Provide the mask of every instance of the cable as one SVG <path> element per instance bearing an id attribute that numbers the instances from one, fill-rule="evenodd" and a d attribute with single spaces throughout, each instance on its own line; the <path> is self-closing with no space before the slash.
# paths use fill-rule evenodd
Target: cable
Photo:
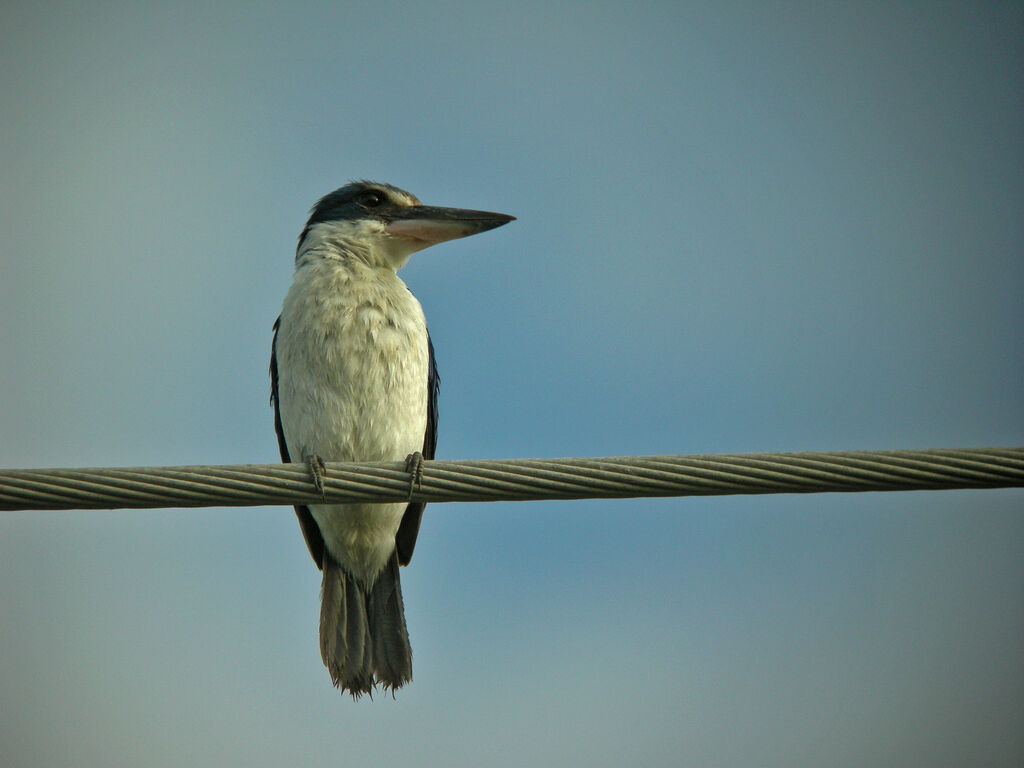
<path id="1" fill-rule="evenodd" d="M 584 458 L 454 461 L 424 461 L 421 481 L 411 498 L 424 502 L 529 500 L 745 494 L 931 490 L 1024 487 L 1024 447 L 1009 448 L 733 454 Z M 89 509 L 279 505 L 322 503 L 409 501 L 410 477 L 403 462 L 358 463 L 327 462 L 323 495 L 317 492 L 305 464 L 281 464 L 85 469 L 0 470 L 0 510 Z"/>

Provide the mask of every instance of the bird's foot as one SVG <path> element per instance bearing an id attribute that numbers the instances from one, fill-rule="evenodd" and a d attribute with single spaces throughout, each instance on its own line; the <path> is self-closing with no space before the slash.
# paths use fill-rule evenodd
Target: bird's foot
<path id="1" fill-rule="evenodd" d="M 326 473 L 326 467 L 322 458 L 318 455 L 314 454 L 310 454 L 304 458 L 310 471 L 315 489 L 322 495 L 324 495 L 324 477 Z"/>
<path id="2" fill-rule="evenodd" d="M 411 501 L 414 492 L 421 484 L 422 480 L 424 459 L 420 450 L 410 454 L 406 458 L 406 471 L 410 474 L 409 491 L 409 497 Z"/>

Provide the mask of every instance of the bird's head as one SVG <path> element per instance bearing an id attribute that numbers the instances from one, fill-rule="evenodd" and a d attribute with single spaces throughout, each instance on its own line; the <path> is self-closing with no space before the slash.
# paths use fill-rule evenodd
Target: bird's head
<path id="1" fill-rule="evenodd" d="M 297 257 L 320 247 L 339 250 L 361 258 L 372 266 L 387 266 L 397 270 L 404 265 L 412 253 L 438 243 L 471 235 L 489 230 L 512 221 L 515 217 L 499 213 L 455 208 L 424 206 L 414 195 L 389 184 L 358 180 L 329 193 L 316 204 L 299 239 Z"/>

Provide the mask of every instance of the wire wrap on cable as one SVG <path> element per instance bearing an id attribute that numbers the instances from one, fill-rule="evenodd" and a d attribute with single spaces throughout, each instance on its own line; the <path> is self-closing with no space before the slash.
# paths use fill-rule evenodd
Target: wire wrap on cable
<path id="1" fill-rule="evenodd" d="M 424 461 L 421 481 L 410 494 L 411 479 L 404 462 L 357 463 L 327 462 L 322 494 L 316 490 L 306 464 L 280 464 L 83 469 L 0 470 L 0 510 L 149 508 L 407 501 L 411 499 L 424 502 L 529 500 L 747 494 L 968 489 L 1024 486 L 1024 447 L 1007 448 L 642 456 L 628 457 L 454 461 Z"/>

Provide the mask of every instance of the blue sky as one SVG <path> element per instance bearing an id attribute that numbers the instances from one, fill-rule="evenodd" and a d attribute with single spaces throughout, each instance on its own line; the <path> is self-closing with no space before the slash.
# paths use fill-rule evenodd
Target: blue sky
<path id="1" fill-rule="evenodd" d="M 441 459 L 1024 445 L 1024 141 L 1024 7 L 1019 3 L 322 3 L 62 3 L 8 4 L 0 12 L 2 222 L 0 465 L 11 467 L 256 463 L 278 459 L 267 398 L 270 328 L 289 283 L 295 240 L 315 199 L 355 177 L 391 181 L 431 203 L 515 214 L 513 225 L 417 254 L 402 274 L 424 305 L 441 365 Z M 333 690 L 317 653 L 318 578 L 290 508 L 8 513 L 0 520 L 0 739 L 8 766 L 139 766 L 324 764 L 818 766 L 1018 765 L 1024 751 L 1024 492 L 1000 491 L 431 505 L 404 585 L 416 680 L 395 697 L 355 703 Z"/>

